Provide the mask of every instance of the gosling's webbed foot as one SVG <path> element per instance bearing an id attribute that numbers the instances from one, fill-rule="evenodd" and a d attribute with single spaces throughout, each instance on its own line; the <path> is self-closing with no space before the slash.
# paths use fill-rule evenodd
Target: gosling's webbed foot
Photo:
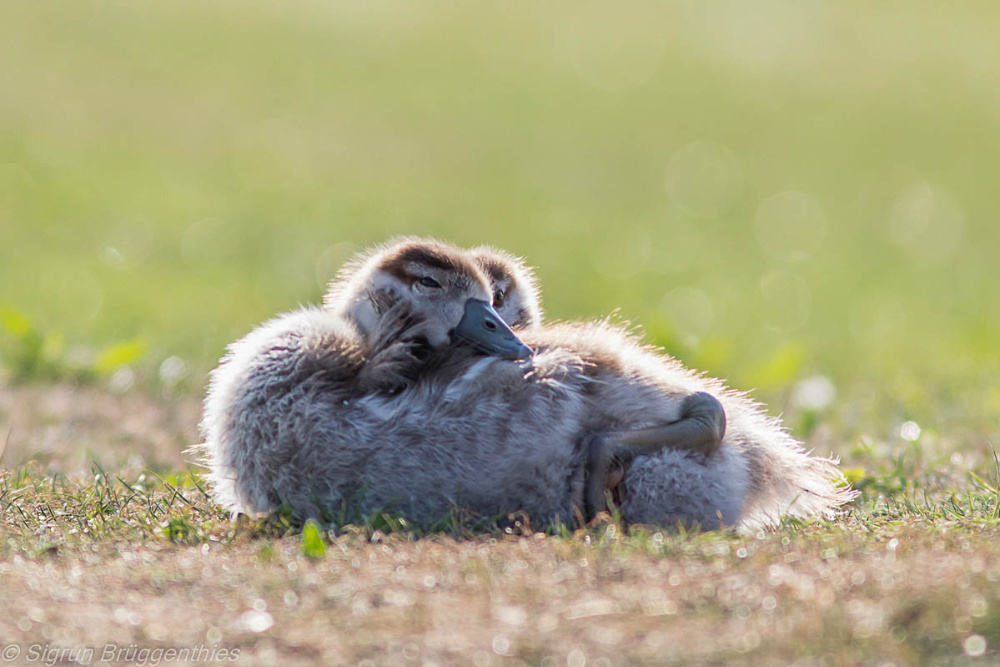
<path id="1" fill-rule="evenodd" d="M 726 429 L 726 418 L 724 408 L 714 396 L 704 392 L 697 392 L 684 398 L 680 420 L 667 425 L 631 431 L 622 431 L 591 436 L 586 444 L 587 461 L 586 468 L 585 513 L 588 519 L 607 508 L 607 492 L 619 484 L 625 471 L 635 457 L 655 453 L 666 447 L 700 452 L 709 455 L 718 449 L 722 442 Z"/>

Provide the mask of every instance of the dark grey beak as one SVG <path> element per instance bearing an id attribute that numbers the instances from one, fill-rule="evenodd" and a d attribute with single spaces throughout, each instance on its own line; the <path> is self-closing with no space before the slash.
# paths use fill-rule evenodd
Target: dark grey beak
<path id="1" fill-rule="evenodd" d="M 488 302 L 478 299 L 471 299 L 467 301 L 463 318 L 451 334 L 456 338 L 468 342 L 487 354 L 505 359 L 524 360 L 532 356 L 533 351 L 521 342 Z"/>

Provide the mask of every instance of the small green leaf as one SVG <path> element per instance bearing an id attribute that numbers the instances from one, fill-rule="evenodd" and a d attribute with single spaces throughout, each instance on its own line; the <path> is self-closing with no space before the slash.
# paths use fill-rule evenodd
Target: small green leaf
<path id="1" fill-rule="evenodd" d="M 140 360 L 145 353 L 146 344 L 141 339 L 132 339 L 115 345 L 107 349 L 100 355 L 95 363 L 94 369 L 100 374 L 108 374 L 123 366 L 129 365 Z"/>
<path id="2" fill-rule="evenodd" d="M 323 532 L 315 520 L 310 519 L 305 522 L 302 533 L 302 551 L 305 556 L 311 558 L 321 558 L 325 557 L 326 551 L 326 543 L 323 536 Z"/>
<path id="3" fill-rule="evenodd" d="M 969 471 L 969 475 L 974 481 L 976 486 L 995 495 L 1000 496 L 1000 489 L 999 489 L 986 481 L 973 471 Z"/>
<path id="4" fill-rule="evenodd" d="M 161 527 L 163 536 L 174 543 L 186 543 L 192 537 L 193 531 L 191 526 L 184 518 L 174 517 L 163 523 Z"/>
<path id="5" fill-rule="evenodd" d="M 786 343 L 777 350 L 770 360 L 756 370 L 752 376 L 752 384 L 760 388 L 771 388 L 784 386 L 791 382 L 801 370 L 807 358 L 807 354 L 804 346 L 798 343 Z"/>
<path id="6" fill-rule="evenodd" d="M 850 485 L 858 485 L 866 476 L 866 470 L 862 467 L 846 468 L 846 467 L 841 470 Z"/>
<path id="7" fill-rule="evenodd" d="M 15 338 L 22 339 L 28 336 L 32 332 L 33 328 L 28 317 L 22 313 L 12 308 L 7 307 L 0 310 L 0 329 L 3 329 L 6 333 Z"/>

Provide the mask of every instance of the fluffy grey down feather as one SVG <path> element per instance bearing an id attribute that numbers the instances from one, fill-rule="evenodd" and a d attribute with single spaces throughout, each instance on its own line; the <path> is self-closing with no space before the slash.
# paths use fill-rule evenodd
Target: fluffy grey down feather
<path id="1" fill-rule="evenodd" d="M 257 514 L 287 503 L 300 518 L 337 515 L 343 506 L 362 515 L 384 507 L 401 512 L 415 524 L 432 524 L 457 506 L 484 517 L 525 510 L 537 524 L 574 521 L 571 485 L 583 467 L 582 441 L 590 434 L 669 423 L 679 418 L 682 399 L 694 391 L 707 391 L 721 400 L 727 412 L 727 434 L 720 450 L 711 455 L 671 450 L 636 459 L 625 476 L 624 518 L 637 523 L 753 527 L 773 525 L 783 516 L 831 515 L 853 496 L 833 460 L 812 457 L 750 400 L 684 368 L 677 361 L 639 345 L 628 333 L 606 324 L 558 325 L 522 332 L 522 339 L 537 351 L 530 364 L 459 354 L 438 363 L 403 391 L 356 395 L 351 384 L 366 360 L 358 353 L 360 337 L 352 323 L 329 311 L 307 308 L 275 318 L 235 343 L 212 376 L 203 418 L 204 452 L 216 501 L 235 512 Z"/>

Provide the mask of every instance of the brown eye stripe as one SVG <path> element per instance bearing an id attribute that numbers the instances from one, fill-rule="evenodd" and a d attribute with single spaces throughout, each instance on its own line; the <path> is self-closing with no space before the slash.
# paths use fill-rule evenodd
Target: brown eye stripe
<path id="1" fill-rule="evenodd" d="M 380 266 L 383 271 L 406 283 L 415 283 L 427 274 L 420 271 L 414 271 L 414 265 L 445 271 L 460 278 L 458 283 L 467 285 L 483 280 L 482 275 L 478 269 L 470 263 L 462 258 L 456 258 L 430 247 L 420 246 L 405 248 L 385 258 Z"/>
<path id="2" fill-rule="evenodd" d="M 481 262 L 484 268 L 488 274 L 492 282 L 495 284 L 508 277 L 508 275 L 501 264 L 492 262 Z M 511 280 L 513 280 L 511 275 Z"/>
<path id="3" fill-rule="evenodd" d="M 506 271 L 502 263 L 492 261 L 488 259 L 480 258 L 480 264 L 489 276 L 495 291 L 499 293 L 501 301 L 517 287 L 517 282 L 514 276 Z M 497 285 L 502 284 L 505 280 L 507 284 L 505 289 L 497 289 Z"/>
<path id="4" fill-rule="evenodd" d="M 451 271 L 460 268 L 454 259 L 443 253 L 438 252 L 431 248 L 427 247 L 411 247 L 405 249 L 399 253 L 396 260 L 406 263 L 418 263 L 430 267 L 442 270 Z"/>

